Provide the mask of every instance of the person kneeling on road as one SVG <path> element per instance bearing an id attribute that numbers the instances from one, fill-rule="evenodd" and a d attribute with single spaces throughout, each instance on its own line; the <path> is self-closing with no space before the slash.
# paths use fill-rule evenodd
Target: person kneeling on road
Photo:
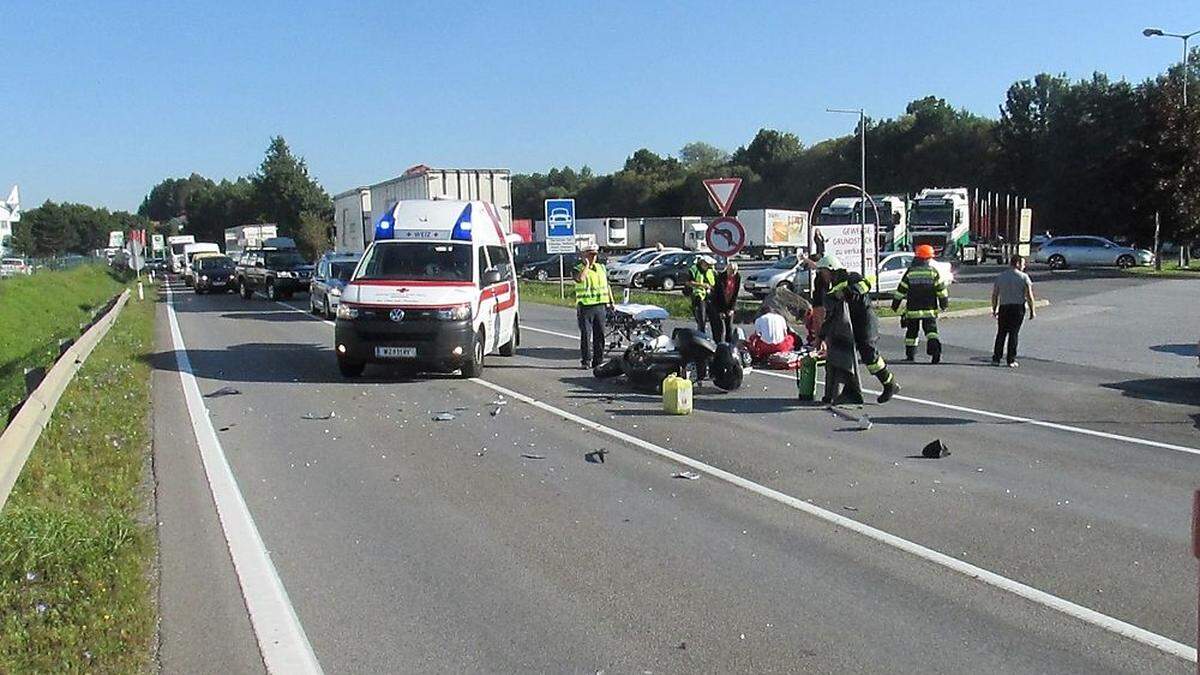
<path id="1" fill-rule="evenodd" d="M 911 267 L 906 271 L 893 296 L 892 309 L 897 312 L 902 302 L 907 302 L 900 322 L 906 327 L 905 348 L 905 360 L 911 362 L 915 360 L 915 354 L 919 339 L 919 332 L 923 327 L 927 342 L 927 351 L 934 365 L 940 362 L 942 349 L 938 331 L 937 317 L 949 304 L 948 290 L 937 269 L 929 263 L 935 254 L 931 245 L 923 244 L 916 247 L 915 258 Z"/>
<path id="2" fill-rule="evenodd" d="M 605 323 L 607 311 L 613 302 L 604 265 L 597 261 L 598 247 L 590 243 L 583 246 L 582 253 L 582 261 L 575 266 L 573 273 L 580 341 L 581 367 L 585 369 L 597 367 L 603 359 L 605 351 Z"/>
<path id="3" fill-rule="evenodd" d="M 871 284 L 858 273 L 845 270 L 834 256 L 827 254 L 814 264 L 820 279 L 828 284 L 828 290 L 824 295 L 822 303 L 825 308 L 826 318 L 822 325 L 829 322 L 829 303 L 844 302 L 847 314 L 853 330 L 853 336 L 861 361 L 883 386 L 876 402 L 883 404 L 891 399 L 901 388 L 876 347 L 878 336 L 878 320 L 871 304 L 870 295 Z"/>
<path id="4" fill-rule="evenodd" d="M 690 292 L 693 315 L 699 332 L 704 333 L 708 330 L 707 314 L 709 305 L 706 300 L 716 283 L 716 275 L 713 269 L 713 260 L 704 254 L 698 257 L 690 270 L 690 278 L 685 287 L 685 292 Z"/>
<path id="5" fill-rule="evenodd" d="M 754 362 L 760 363 L 768 358 L 771 354 L 790 351 L 795 348 L 795 339 L 788 329 L 786 319 L 780 314 L 764 306 L 755 320 L 755 332 L 747 341 L 746 346 Z"/>

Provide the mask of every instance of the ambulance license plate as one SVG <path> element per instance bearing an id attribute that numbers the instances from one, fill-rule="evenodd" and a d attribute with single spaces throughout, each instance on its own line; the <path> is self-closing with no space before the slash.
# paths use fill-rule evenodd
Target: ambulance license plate
<path id="1" fill-rule="evenodd" d="M 417 355 L 417 349 L 414 347 L 391 347 L 377 346 L 375 349 L 375 356 L 378 358 L 415 358 Z"/>

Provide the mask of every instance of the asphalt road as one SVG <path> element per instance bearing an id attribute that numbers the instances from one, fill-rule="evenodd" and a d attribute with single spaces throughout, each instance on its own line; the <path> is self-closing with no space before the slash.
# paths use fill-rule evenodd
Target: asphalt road
<path id="1" fill-rule="evenodd" d="M 577 369 L 572 313 L 558 308 L 523 305 L 524 344 L 515 358 L 490 357 L 481 382 L 437 376 L 410 379 L 377 367 L 352 383 L 336 374 L 328 324 L 281 304 L 183 292 L 172 296 L 181 334 L 201 393 L 234 386 L 240 394 L 202 400 L 229 465 L 317 659 L 326 672 L 1053 672 L 1194 672 L 1195 663 L 1163 651 L 1196 643 L 1196 561 L 1189 555 L 1190 501 L 1200 467 L 1197 396 L 1132 396 L 1103 384 L 1133 374 L 1052 361 L 1019 371 L 981 367 L 977 352 L 950 345 L 942 367 L 897 364 L 904 398 L 868 410 L 876 426 L 869 431 L 819 408 L 798 404 L 790 378 L 755 373 L 737 393 L 702 388 L 690 418 L 664 415 L 656 399 Z M 178 570 L 162 579 L 165 672 L 211 671 L 205 652 L 218 651 L 237 673 L 255 666 L 235 572 L 212 530 L 215 520 L 203 473 L 188 456 L 197 446 L 182 406 L 171 335 L 161 330 L 155 385 L 156 453 L 164 552 Z M 915 458 L 934 437 L 948 443 L 953 455 L 937 461 Z M 999 576 L 975 578 L 952 570 L 966 563 Z M 1073 616 L 1080 606 L 1099 612 L 1089 623 Z M 883 346 L 894 356 L 900 342 L 889 335 Z M 671 477 L 700 468 L 697 481 Z M 919 546 L 948 556 L 932 562 Z M 1129 625 L 1153 634 L 1130 639 Z M 585 456 L 606 449 L 602 464 Z"/>

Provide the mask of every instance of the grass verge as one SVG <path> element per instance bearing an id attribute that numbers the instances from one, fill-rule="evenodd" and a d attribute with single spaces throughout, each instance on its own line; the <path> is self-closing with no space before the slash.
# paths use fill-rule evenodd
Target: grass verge
<path id="1" fill-rule="evenodd" d="M 79 337 L 79 324 L 89 321 L 93 310 L 101 306 L 124 287 L 124 282 L 104 265 L 82 265 L 68 270 L 39 272 L 33 275 L 0 280 L 0 431 L 7 425 L 7 412 L 25 396 L 23 368 L 51 365 L 58 357 L 58 339 Z"/>
<path id="2" fill-rule="evenodd" d="M 1200 263 L 1193 267 L 1182 267 L 1176 262 L 1164 263 L 1162 270 L 1156 270 L 1154 266 L 1143 266 L 1128 268 L 1124 270 L 1125 273 L 1138 276 L 1161 278 L 1185 278 L 1200 279 Z"/>
<path id="3" fill-rule="evenodd" d="M 0 515 L 0 672 L 136 672 L 148 670 L 157 609 L 150 587 L 155 535 L 146 511 L 150 497 L 144 480 L 149 454 L 150 369 L 145 357 L 153 346 L 154 302 L 133 298 L 66 390 Z"/>
<path id="4" fill-rule="evenodd" d="M 521 301 L 569 307 L 575 306 L 573 283 L 566 283 L 565 298 L 560 298 L 558 282 L 540 282 L 523 280 L 518 283 Z M 631 302 L 657 305 L 667 310 L 673 318 L 690 319 L 692 315 L 691 299 L 679 293 L 636 291 L 631 292 Z M 738 301 L 738 313 L 735 317 L 741 323 L 753 323 L 754 313 L 760 305 L 759 301 Z M 990 307 L 990 301 L 971 299 L 952 299 L 950 310 L 952 311 Z M 899 314 L 892 311 L 888 300 L 876 300 L 876 309 L 879 317 L 891 317 Z M 619 299 L 622 289 L 614 287 L 614 295 Z"/>

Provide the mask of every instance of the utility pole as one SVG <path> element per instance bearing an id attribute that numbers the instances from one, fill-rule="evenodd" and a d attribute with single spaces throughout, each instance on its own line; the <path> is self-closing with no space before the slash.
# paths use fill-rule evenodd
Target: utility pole
<path id="1" fill-rule="evenodd" d="M 870 200 L 866 187 L 865 178 L 866 173 L 865 164 L 865 109 L 861 108 L 855 109 L 843 109 L 827 108 L 826 112 L 842 114 L 855 114 L 859 116 L 860 149 L 860 182 L 859 186 L 862 192 L 862 198 L 860 204 L 860 271 L 865 278 L 868 274 L 866 267 L 866 245 L 865 210 Z M 874 236 L 878 247 L 878 219 L 876 218 Z M 877 277 L 878 273 L 877 269 L 872 272 Z M 876 254 L 876 266 L 878 265 L 878 258 Z"/>

